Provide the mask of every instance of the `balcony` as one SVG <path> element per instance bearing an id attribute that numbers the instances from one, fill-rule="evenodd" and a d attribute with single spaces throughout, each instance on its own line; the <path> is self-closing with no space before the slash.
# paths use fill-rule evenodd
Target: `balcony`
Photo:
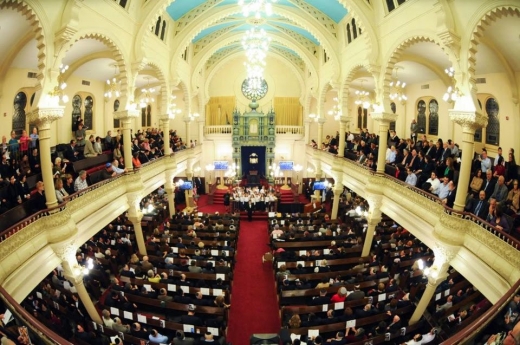
<path id="1" fill-rule="evenodd" d="M 366 198 L 375 194 L 380 195 L 382 200 L 381 211 L 395 220 L 431 248 L 436 248 L 439 242 L 455 246 L 458 250 L 456 255 L 451 261 L 451 265 L 461 273 L 494 304 L 520 279 L 520 261 L 519 242 L 511 236 L 496 229 L 472 215 L 455 211 L 441 204 L 437 198 L 419 189 L 408 185 L 388 175 L 380 175 L 350 160 L 336 156 L 324 151 L 316 150 L 310 146 L 306 148 L 307 161 L 347 187 Z"/>

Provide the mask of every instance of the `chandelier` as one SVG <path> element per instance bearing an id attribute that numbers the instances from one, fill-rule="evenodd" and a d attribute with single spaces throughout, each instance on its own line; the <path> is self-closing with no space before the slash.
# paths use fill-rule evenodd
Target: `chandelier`
<path id="1" fill-rule="evenodd" d="M 248 88 L 252 90 L 257 90 L 261 89 L 264 79 L 264 72 L 266 64 L 266 61 L 265 61 L 271 40 L 264 29 L 258 29 L 256 26 L 247 31 L 242 39 L 242 45 L 245 51 L 247 61 L 244 64 L 246 69 Z"/>
<path id="2" fill-rule="evenodd" d="M 455 101 L 463 95 L 461 91 L 456 86 L 456 82 L 454 76 L 455 69 L 452 67 L 445 69 L 445 73 L 451 78 L 452 85 L 449 86 L 446 92 L 443 96 L 443 100 L 447 102 L 453 102 Z"/>
<path id="3" fill-rule="evenodd" d="M 355 91 L 356 98 L 355 103 L 356 105 L 360 105 L 365 109 L 367 109 L 371 107 L 372 103 L 370 99 L 370 92 L 366 91 L 363 87 L 363 82 L 364 84 L 365 80 L 361 80 L 362 86 L 361 84 L 361 89 Z"/>
<path id="4" fill-rule="evenodd" d="M 242 12 L 245 17 L 249 17 L 251 13 L 255 15 L 253 16 L 258 19 L 261 18 L 262 11 L 263 13 L 264 11 L 267 16 L 271 16 L 273 12 L 272 11 L 272 4 L 277 2 L 277 0 L 239 0 L 238 5 L 242 7 Z"/>
<path id="5" fill-rule="evenodd" d="M 150 77 L 144 77 L 147 81 L 147 88 L 144 88 L 140 91 L 142 92 L 142 96 L 140 100 L 140 104 L 141 108 L 143 108 L 147 106 L 147 104 L 155 102 L 155 100 L 152 95 L 155 91 L 155 89 L 154 88 L 150 88 L 149 85 Z"/>
<path id="6" fill-rule="evenodd" d="M 193 121 L 199 117 L 201 115 L 198 113 L 190 113 L 189 116 L 189 120 L 192 121 Z"/>
<path id="7" fill-rule="evenodd" d="M 175 95 L 171 95 L 170 98 L 170 102 L 168 106 L 168 114 L 174 118 L 175 118 L 175 115 L 179 114 L 183 111 L 180 109 L 178 109 L 176 103 L 174 103 L 174 101 L 176 98 L 176 96 Z"/>
<path id="8" fill-rule="evenodd" d="M 67 86 L 64 80 L 63 74 L 69 69 L 69 66 L 61 64 L 59 68 L 60 73 L 57 78 L 58 84 L 53 90 L 49 92 L 46 98 L 48 104 L 57 105 L 61 102 L 62 103 L 67 103 L 69 100 L 68 96 L 63 92 Z"/>
<path id="9" fill-rule="evenodd" d="M 401 102 L 403 104 L 407 101 L 407 97 L 404 93 L 404 88 L 405 90 L 406 83 L 401 81 L 397 78 L 397 70 L 403 67 L 396 67 L 394 70 L 394 77 L 390 85 L 391 90 L 390 91 L 390 99 L 393 100 L 397 100 Z"/>
<path id="10" fill-rule="evenodd" d="M 115 76 L 111 79 L 107 79 L 106 81 L 108 90 L 109 91 L 105 92 L 104 96 L 107 100 L 112 98 L 114 95 L 116 98 L 120 96 L 119 86 L 119 82 L 117 80 Z M 117 66 L 116 64 L 112 64 L 110 65 L 114 67 L 114 75 L 117 75 Z"/>
<path id="11" fill-rule="evenodd" d="M 336 96 L 333 100 L 335 103 L 332 109 L 328 111 L 328 113 L 330 116 L 334 116 L 335 121 L 336 120 L 339 120 L 342 115 L 342 111 L 339 104 L 339 100 Z"/>

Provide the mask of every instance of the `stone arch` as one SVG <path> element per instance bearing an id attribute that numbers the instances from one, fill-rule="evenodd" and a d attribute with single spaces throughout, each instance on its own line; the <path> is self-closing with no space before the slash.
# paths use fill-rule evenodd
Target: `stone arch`
<path id="1" fill-rule="evenodd" d="M 329 82 L 324 85 L 323 86 L 319 93 L 317 101 L 317 106 L 319 118 L 321 118 L 326 119 L 325 115 L 324 106 L 327 92 L 333 89 L 332 85 Z"/>
<path id="2" fill-rule="evenodd" d="M 357 64 L 355 64 L 350 70 L 344 80 L 340 90 L 341 104 L 342 109 L 344 110 L 348 108 L 348 99 L 350 87 L 350 85 L 354 79 L 355 76 L 357 72 L 358 72 L 362 69 L 367 69 L 365 70 L 370 71 L 370 67 L 365 65 L 361 63 Z M 376 77 L 372 76 L 376 79 L 377 81 Z"/>
<path id="3" fill-rule="evenodd" d="M 520 18 L 520 6 L 502 5 L 497 6 L 496 2 L 491 2 L 484 7 L 475 15 L 477 19 L 471 23 L 472 31 L 470 31 L 468 55 L 469 87 L 476 93 L 477 88 L 475 81 L 475 74 L 477 61 L 476 56 L 480 43 L 482 43 L 485 30 L 487 25 L 488 26 L 502 17 L 511 16 L 515 16 Z M 506 73 L 511 86 L 513 102 L 518 105 L 519 97 L 518 87 L 514 76 L 514 71 L 512 71 L 511 66 L 506 62 L 501 53 L 492 48 L 493 51 L 497 52 L 505 68 L 510 73 Z"/>
<path id="4" fill-rule="evenodd" d="M 52 36 L 45 33 L 45 28 L 50 28 L 51 24 L 47 21 L 43 11 L 38 3 L 34 3 L 28 4 L 27 1 L 17 0 L 0 1 L 0 10 L 7 9 L 12 9 L 18 12 L 29 21 L 34 33 L 34 37 L 37 41 L 38 55 L 38 73 L 37 77 L 39 84 L 36 88 L 37 90 L 41 88 L 44 78 L 44 72 L 47 64 L 48 48 L 46 38 Z M 41 93 L 36 92 L 36 97 L 33 104 L 38 104 Z"/>
<path id="5" fill-rule="evenodd" d="M 183 90 L 184 98 L 183 98 L 185 106 L 183 117 L 188 116 L 191 110 L 191 97 L 190 95 L 189 88 L 186 82 L 180 79 L 177 85 Z"/>
<path id="6" fill-rule="evenodd" d="M 210 11 L 211 13 L 201 15 L 196 24 L 190 23 L 190 27 L 185 28 L 186 33 L 176 41 L 176 46 L 177 48 L 173 54 L 174 59 L 171 61 L 175 62 L 175 57 L 180 56 L 185 49 L 196 36 L 205 29 L 217 23 L 223 19 L 233 15 L 240 14 L 240 8 L 238 7 L 226 7 L 218 12 Z M 333 64 L 335 70 L 339 70 L 339 60 L 336 51 L 333 47 L 331 42 L 335 41 L 335 38 L 325 33 L 325 29 L 315 25 L 300 16 L 295 14 L 295 12 L 284 9 L 278 9 L 277 14 L 292 21 L 296 24 L 306 29 L 323 47 L 331 58 L 330 60 Z M 205 15 L 207 17 L 202 18 Z"/>
<path id="7" fill-rule="evenodd" d="M 149 1 L 145 2 L 141 11 L 142 14 L 140 22 L 144 24 L 139 28 L 139 29 L 135 38 L 134 45 L 134 55 L 137 61 L 144 57 L 144 52 L 142 47 L 148 47 L 148 40 L 152 35 L 151 28 L 155 25 L 157 21 L 159 16 L 161 16 L 165 13 L 166 9 L 174 0 L 156 0 L 154 1 Z"/>
<path id="8" fill-rule="evenodd" d="M 152 61 L 146 60 L 139 64 L 135 72 L 135 78 L 136 78 L 140 71 L 141 71 L 147 66 L 152 67 L 157 74 L 157 78 L 161 85 L 160 93 L 161 97 L 161 102 L 157 109 L 158 113 L 158 116 L 164 115 L 168 111 L 169 93 L 169 85 L 166 79 L 166 75 L 156 63 Z M 135 79 L 132 87 L 133 90 L 135 87 Z"/>
<path id="9" fill-rule="evenodd" d="M 128 68 L 127 60 L 120 48 L 121 45 L 117 43 L 117 40 L 103 33 L 99 33 L 88 31 L 79 31 L 69 41 L 61 46 L 56 52 L 56 58 L 54 68 L 58 68 L 67 53 L 74 44 L 82 39 L 94 39 L 99 41 L 106 45 L 113 54 L 112 58 L 116 61 L 117 66 L 119 70 L 119 75 L 121 94 L 120 101 L 122 105 L 125 105 L 125 110 L 128 98 L 130 87 L 129 78 L 130 80 L 130 74 Z"/>
<path id="10" fill-rule="evenodd" d="M 382 69 L 379 84 L 376 88 L 376 94 L 377 100 L 381 105 L 385 111 L 389 111 L 390 107 L 390 100 L 389 96 L 390 92 L 390 84 L 392 80 L 393 69 L 406 49 L 416 43 L 423 42 L 430 42 L 435 44 L 441 48 L 446 54 L 449 60 L 458 73 L 459 68 L 456 57 L 450 49 L 446 48 L 440 39 L 436 35 L 428 33 L 416 34 L 410 37 L 407 32 L 405 38 L 397 40 L 398 43 L 395 44 L 393 49 L 390 50 L 390 56 L 383 61 L 388 61 Z"/>

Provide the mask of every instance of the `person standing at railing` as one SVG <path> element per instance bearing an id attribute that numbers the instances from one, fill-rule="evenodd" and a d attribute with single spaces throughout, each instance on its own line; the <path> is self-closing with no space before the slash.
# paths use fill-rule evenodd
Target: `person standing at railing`
<path id="1" fill-rule="evenodd" d="M 22 155 L 28 153 L 30 140 L 29 136 L 27 134 L 26 130 L 24 130 L 23 129 L 22 134 L 19 140 L 20 146 L 20 151 Z"/>
<path id="2" fill-rule="evenodd" d="M 39 138 L 38 131 L 36 127 L 33 127 L 32 132 L 29 136 L 30 140 L 30 144 L 29 146 L 31 150 L 38 147 L 38 142 Z"/>
<path id="3" fill-rule="evenodd" d="M 16 138 L 16 134 L 14 130 L 12 131 L 11 132 L 11 138 L 8 143 L 9 145 L 11 157 L 12 158 L 16 157 L 17 158 L 19 154 L 19 142 Z"/>
<path id="4" fill-rule="evenodd" d="M 84 146 L 86 142 L 86 131 L 83 127 L 83 124 L 81 123 L 78 124 L 78 128 L 75 132 L 76 141 L 78 146 Z"/>

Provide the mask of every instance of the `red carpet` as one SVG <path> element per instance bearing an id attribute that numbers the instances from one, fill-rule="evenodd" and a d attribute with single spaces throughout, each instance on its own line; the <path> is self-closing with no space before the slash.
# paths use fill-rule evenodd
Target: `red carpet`
<path id="1" fill-rule="evenodd" d="M 250 335 L 257 333 L 279 333 L 280 327 L 279 311 L 274 283 L 274 277 L 271 263 L 262 264 L 261 257 L 268 249 L 267 244 L 269 240 L 267 229 L 267 221 L 248 221 L 241 221 L 240 232 L 232 290 L 228 335 L 227 340 L 234 345 L 242 345 L 249 344 Z"/>

